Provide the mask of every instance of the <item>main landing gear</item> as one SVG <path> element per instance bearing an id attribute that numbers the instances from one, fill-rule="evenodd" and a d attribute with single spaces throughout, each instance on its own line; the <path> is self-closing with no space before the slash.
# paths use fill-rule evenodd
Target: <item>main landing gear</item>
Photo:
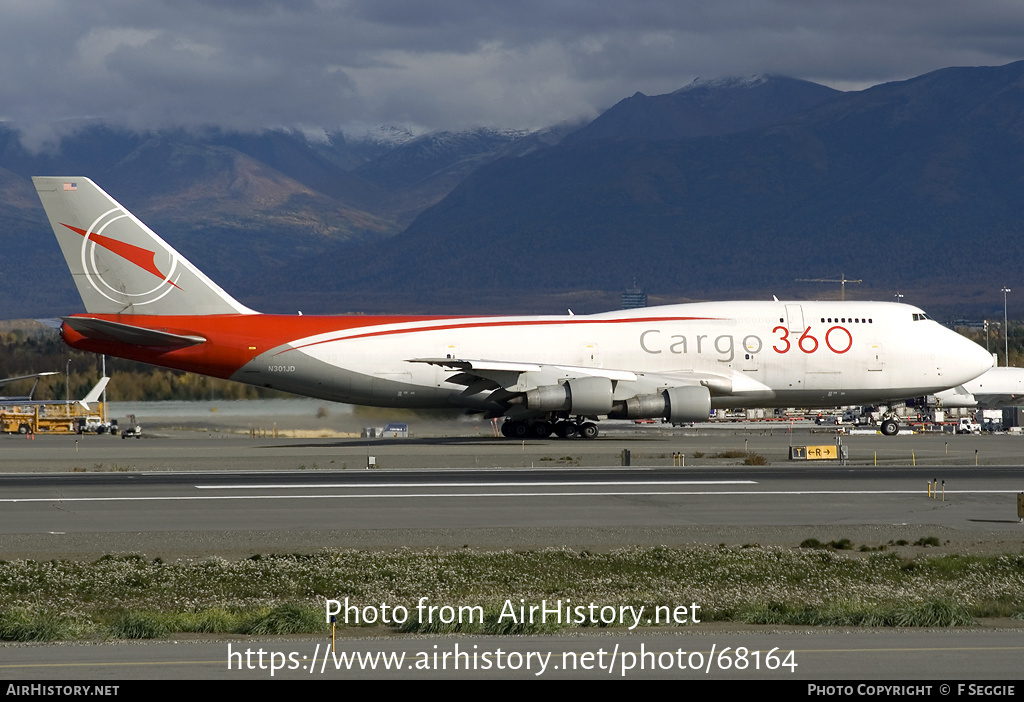
<path id="1" fill-rule="evenodd" d="M 599 429 L 596 423 L 589 421 L 560 420 L 554 423 L 544 420 L 529 422 L 514 420 L 506 420 L 501 427 L 502 435 L 509 438 L 547 438 L 553 434 L 560 438 L 572 438 L 579 437 L 587 439 L 596 438 L 599 434 Z"/>

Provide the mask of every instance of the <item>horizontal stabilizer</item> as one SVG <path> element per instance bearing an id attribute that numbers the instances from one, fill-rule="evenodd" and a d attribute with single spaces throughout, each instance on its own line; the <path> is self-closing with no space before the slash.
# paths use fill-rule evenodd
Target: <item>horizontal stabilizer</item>
<path id="1" fill-rule="evenodd" d="M 139 346 L 169 347 L 178 348 L 192 346 L 207 342 L 205 337 L 194 335 L 183 335 L 94 318 L 84 317 L 64 317 L 64 324 L 71 329 L 89 338 L 102 341 L 119 342 Z"/>

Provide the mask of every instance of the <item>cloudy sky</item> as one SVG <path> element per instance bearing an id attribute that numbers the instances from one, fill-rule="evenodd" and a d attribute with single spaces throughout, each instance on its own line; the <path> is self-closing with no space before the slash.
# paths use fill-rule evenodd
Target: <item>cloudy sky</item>
<path id="1" fill-rule="evenodd" d="M 998 65 L 1024 58 L 1024 3 L 1012 0 L 525 0 L 0 0 L 0 118 L 23 126 L 27 141 L 42 144 L 61 121 L 97 118 L 136 128 L 207 125 L 243 128 L 354 129 L 384 123 L 411 127 L 418 131 L 479 126 L 535 128 L 592 115 L 637 91 L 649 94 L 667 93 L 699 77 L 776 73 L 812 80 L 843 89 L 857 89 L 954 65 Z"/>

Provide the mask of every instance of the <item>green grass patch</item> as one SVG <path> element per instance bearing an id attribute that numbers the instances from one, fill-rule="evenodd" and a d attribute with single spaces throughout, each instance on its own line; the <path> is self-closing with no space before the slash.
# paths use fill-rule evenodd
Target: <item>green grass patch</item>
<path id="1" fill-rule="evenodd" d="M 126 611 L 116 615 L 109 625 L 109 634 L 115 638 L 124 639 L 149 639 L 162 637 L 171 633 L 175 629 L 172 625 L 172 616 L 165 613 L 146 611 Z"/>
<path id="2" fill-rule="evenodd" d="M 286 603 L 280 605 L 261 615 L 243 627 L 241 633 L 264 636 L 269 635 L 283 635 L 319 632 L 327 629 L 324 607 L 316 607 L 312 604 Z"/>
<path id="3" fill-rule="evenodd" d="M 964 606 L 949 601 L 941 600 L 930 602 L 910 603 L 897 608 L 895 616 L 895 625 L 903 627 L 945 627 L 970 625 L 976 622 Z"/>
<path id="4" fill-rule="evenodd" d="M 856 601 L 839 600 L 820 606 L 774 602 L 755 605 L 740 611 L 734 618 L 738 621 L 754 624 L 778 625 L 875 627 L 941 627 L 964 626 L 974 624 L 975 620 L 964 607 L 945 601 L 918 602 L 905 605 L 874 606 Z"/>
<path id="5" fill-rule="evenodd" d="M 6 610 L 0 613 L 0 639 L 9 641 L 32 642 L 71 640 L 79 637 L 86 631 L 74 618 L 48 610 L 34 611 L 19 608 Z"/>
<path id="6" fill-rule="evenodd" d="M 745 458 L 749 455 L 746 451 L 736 450 L 726 450 L 710 456 L 713 458 L 732 459 L 741 458 Z"/>
<path id="7" fill-rule="evenodd" d="M 800 548 L 811 549 L 823 549 L 846 550 L 852 550 L 854 546 L 850 539 L 842 539 L 834 540 L 828 543 L 824 543 L 814 538 L 809 538 L 801 542 Z M 861 551 L 871 550 L 870 547 L 861 547 Z"/>
<path id="8" fill-rule="evenodd" d="M 768 465 L 768 461 L 763 455 L 746 451 L 738 450 L 726 450 L 710 456 L 711 458 L 726 459 L 737 459 L 742 458 L 744 465 Z M 694 452 L 694 458 L 701 458 L 705 454 L 698 452 Z"/>
<path id="9" fill-rule="evenodd" d="M 0 640 L 47 641 L 87 638 L 158 638 L 186 632 L 273 635 L 326 632 L 325 599 L 348 600 L 358 608 L 404 607 L 409 615 L 397 630 L 413 633 L 525 634 L 553 631 L 566 625 L 503 615 L 509 607 L 562 603 L 585 606 L 644 608 L 644 623 L 659 605 L 669 610 L 696 603 L 702 623 L 718 619 L 763 624 L 874 626 L 960 626 L 984 617 L 1024 617 L 1024 555 L 974 556 L 950 555 L 905 557 L 893 552 L 856 553 L 848 538 L 825 543 L 808 538 L 797 548 L 745 546 L 632 548 L 605 553 L 566 549 L 534 551 L 326 551 L 314 554 L 261 555 L 236 561 L 213 558 L 197 562 L 168 563 L 135 555 L 102 558 L 93 563 L 14 561 L 0 563 Z M 419 622 L 416 609 L 421 597 L 428 606 L 472 609 L 473 617 L 445 621 L 439 616 Z M 364 626 L 365 622 L 350 621 L 346 626 Z"/>

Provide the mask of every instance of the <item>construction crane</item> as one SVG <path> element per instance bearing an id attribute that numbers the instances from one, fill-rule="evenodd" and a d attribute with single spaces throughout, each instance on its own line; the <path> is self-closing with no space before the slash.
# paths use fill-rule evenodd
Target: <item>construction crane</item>
<path id="1" fill-rule="evenodd" d="M 841 277 L 838 279 L 824 279 L 820 278 L 814 279 L 796 279 L 796 282 L 809 282 L 832 283 L 841 283 L 841 300 L 845 302 L 845 285 L 848 283 L 862 283 L 863 279 L 847 279 L 844 273 L 840 273 Z"/>

